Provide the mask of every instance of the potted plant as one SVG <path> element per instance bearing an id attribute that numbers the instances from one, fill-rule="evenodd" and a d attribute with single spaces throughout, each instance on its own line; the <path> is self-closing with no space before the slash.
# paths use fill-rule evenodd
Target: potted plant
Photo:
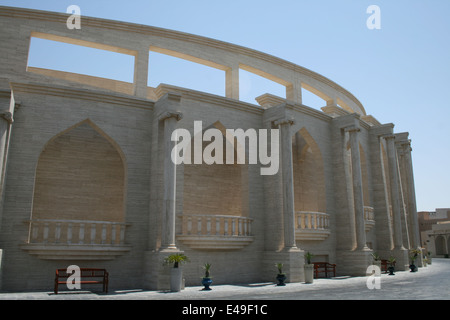
<path id="1" fill-rule="evenodd" d="M 304 266 L 305 276 L 305 283 L 310 284 L 308 283 L 313 283 L 314 275 L 314 264 L 311 263 L 311 259 L 313 256 L 314 255 L 309 252 L 308 251 L 305 255 L 306 263 Z"/>
<path id="2" fill-rule="evenodd" d="M 387 263 L 388 263 L 388 267 L 389 275 L 394 275 L 396 259 L 395 258 L 391 256 L 388 260 Z"/>
<path id="3" fill-rule="evenodd" d="M 182 283 L 182 273 L 181 264 L 189 261 L 188 257 L 181 253 L 176 253 L 168 256 L 163 262 L 167 265 L 173 265 L 173 268 L 171 268 L 170 281 L 170 290 L 173 292 L 177 292 L 181 291 Z"/>
<path id="4" fill-rule="evenodd" d="M 381 259 L 379 255 L 375 252 L 371 254 L 373 259 L 373 265 L 379 266 L 377 267 L 380 268 L 381 271 Z"/>
<path id="5" fill-rule="evenodd" d="M 205 263 L 203 267 L 205 271 L 205 275 L 202 279 L 202 285 L 204 285 L 204 288 L 201 290 L 212 290 L 210 287 L 211 283 L 212 285 L 212 280 L 210 276 L 210 272 L 211 264 L 209 263 Z"/>
<path id="6" fill-rule="evenodd" d="M 282 267 L 283 269 L 283 264 L 281 263 L 277 263 L 275 266 L 277 267 L 278 271 L 277 277 L 276 278 L 278 282 L 277 286 L 285 286 L 285 284 L 286 276 L 284 272 L 283 274 Z"/>
<path id="7" fill-rule="evenodd" d="M 410 266 L 409 264 L 410 272 L 417 272 L 418 270 L 416 264 L 415 266 L 415 261 L 417 258 L 418 254 L 422 253 L 418 249 L 414 249 L 410 251 L 411 255 L 410 257 L 411 261 L 411 262 Z"/>

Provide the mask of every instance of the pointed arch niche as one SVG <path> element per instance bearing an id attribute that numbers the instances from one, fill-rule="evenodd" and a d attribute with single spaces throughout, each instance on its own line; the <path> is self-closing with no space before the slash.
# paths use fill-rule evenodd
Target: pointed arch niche
<path id="1" fill-rule="evenodd" d="M 110 259 L 129 250 L 124 244 L 125 231 L 126 163 L 123 153 L 115 142 L 91 121 L 87 119 L 58 134 L 46 143 L 37 162 L 29 236 L 26 249 L 44 259 Z"/>
<path id="2" fill-rule="evenodd" d="M 194 164 L 194 155 L 191 153 L 191 164 L 184 164 L 183 193 L 183 206 L 181 234 L 177 235 L 178 239 L 192 248 L 200 250 L 232 250 L 241 249 L 252 242 L 251 229 L 252 219 L 248 217 L 248 161 L 244 164 L 237 164 L 238 155 L 237 151 L 238 143 L 234 138 L 234 164 L 226 164 L 226 153 L 228 141 L 226 135 L 226 128 L 218 121 L 203 130 L 202 134 L 209 129 L 218 129 L 221 133 L 223 152 L 223 164 L 205 164 Z M 215 140 L 203 142 L 203 150 Z M 195 137 L 190 141 L 193 145 Z"/>
<path id="3" fill-rule="evenodd" d="M 326 212 L 325 180 L 323 159 L 319 147 L 306 128 L 302 128 L 293 135 L 293 159 L 294 191 L 294 203 L 296 214 L 295 225 L 296 223 L 296 240 L 324 240 L 330 235 L 329 224 L 329 216 Z"/>

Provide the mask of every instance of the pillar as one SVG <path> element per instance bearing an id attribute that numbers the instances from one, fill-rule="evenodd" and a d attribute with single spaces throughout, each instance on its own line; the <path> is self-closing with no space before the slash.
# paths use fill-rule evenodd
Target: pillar
<path id="1" fill-rule="evenodd" d="M 389 170 L 391 199 L 392 205 L 393 216 L 394 232 L 394 249 L 404 249 L 403 244 L 402 234 L 401 217 L 401 208 L 399 196 L 400 194 L 400 184 L 398 170 L 398 163 L 396 150 L 395 145 L 395 135 L 388 135 L 384 137 L 387 147 L 387 153 Z"/>
<path id="2" fill-rule="evenodd" d="M 147 98 L 147 90 L 149 62 L 149 47 L 146 47 L 139 50 L 135 56 L 134 80 L 134 95 L 143 98 Z"/>
<path id="3" fill-rule="evenodd" d="M 364 211 L 363 192 L 362 181 L 361 164 L 360 155 L 358 134 L 360 131 L 360 129 L 356 127 L 350 127 L 345 129 L 349 133 L 350 147 L 351 147 L 352 169 L 353 196 L 355 216 L 355 224 L 356 234 L 357 250 L 361 250 L 368 249 L 366 243 L 365 222 Z"/>
<path id="4" fill-rule="evenodd" d="M 410 140 L 401 143 L 401 147 L 402 146 L 404 154 L 405 168 L 406 173 L 407 189 L 408 201 L 407 206 L 410 219 L 411 227 L 411 237 L 412 247 L 417 249 L 421 247 L 420 243 L 419 230 L 417 209 L 416 202 L 415 189 L 412 160 L 411 151 L 412 151 L 411 146 Z"/>
<path id="5" fill-rule="evenodd" d="M 176 165 L 172 160 L 171 155 L 172 151 L 176 144 L 176 142 L 171 140 L 171 136 L 177 125 L 177 122 L 182 119 L 182 114 L 178 112 L 166 112 L 159 117 L 159 121 L 163 122 L 164 130 L 164 164 L 163 183 L 164 187 L 163 210 L 162 230 L 161 249 L 172 249 L 176 250 L 175 237 L 175 212 L 176 208 L 175 204 L 176 200 Z"/>
<path id="6" fill-rule="evenodd" d="M 286 86 L 286 99 L 294 102 L 300 104 L 302 104 L 302 90 L 301 81 L 297 78 L 294 82 L 289 85 Z"/>
<path id="7" fill-rule="evenodd" d="M 280 131 L 281 143 L 281 148 L 282 180 L 283 186 L 283 210 L 284 232 L 284 245 L 286 249 L 292 248 L 296 248 L 295 235 L 295 223 L 294 200 L 293 171 L 291 126 L 295 122 L 289 118 L 284 118 L 274 122 L 274 125 L 279 127 Z"/>
<path id="8" fill-rule="evenodd" d="M 239 66 L 237 65 L 232 67 L 231 67 L 227 70 L 226 71 L 226 97 L 234 99 L 239 100 Z"/>

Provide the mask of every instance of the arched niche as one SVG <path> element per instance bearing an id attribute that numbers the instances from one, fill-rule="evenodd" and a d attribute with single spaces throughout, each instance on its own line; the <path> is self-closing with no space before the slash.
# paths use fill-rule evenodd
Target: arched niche
<path id="1" fill-rule="evenodd" d="M 309 133 L 306 128 L 302 128 L 293 135 L 293 164 L 294 186 L 294 201 L 295 211 L 302 211 L 321 212 L 326 213 L 325 179 L 324 172 L 324 166 L 321 152 L 316 142 Z"/>
<path id="2" fill-rule="evenodd" d="M 125 211 L 126 169 L 124 155 L 115 142 L 90 120 L 85 120 L 65 130 L 49 140 L 41 152 L 36 169 L 32 214 L 32 220 L 47 219 L 65 220 L 125 222 Z"/>

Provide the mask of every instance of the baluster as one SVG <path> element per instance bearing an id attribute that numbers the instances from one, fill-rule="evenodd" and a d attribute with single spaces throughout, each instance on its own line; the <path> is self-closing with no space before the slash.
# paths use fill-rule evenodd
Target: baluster
<path id="1" fill-rule="evenodd" d="M 67 230 L 67 244 L 71 244 L 72 238 L 72 223 L 68 223 Z"/>
<path id="2" fill-rule="evenodd" d="M 95 244 L 96 236 L 96 224 L 94 223 L 91 224 L 90 242 L 91 244 Z"/>
<path id="3" fill-rule="evenodd" d="M 197 217 L 197 234 L 199 234 L 200 235 L 202 231 L 202 217 Z"/>
<path id="4" fill-rule="evenodd" d="M 192 232 L 192 217 L 190 216 L 188 216 L 187 221 L 187 234 L 191 234 Z"/>
<path id="5" fill-rule="evenodd" d="M 211 234 L 211 217 L 207 217 L 206 228 L 206 234 L 209 235 Z"/>
<path id="6" fill-rule="evenodd" d="M 57 224 L 56 222 L 55 233 L 55 243 L 59 243 L 60 242 L 61 232 L 61 224 L 59 221 Z"/>
<path id="7" fill-rule="evenodd" d="M 228 219 L 224 218 L 224 235 L 228 235 L 228 221 L 229 223 Z"/>
<path id="8" fill-rule="evenodd" d="M 46 243 L 48 242 L 49 227 L 49 223 L 45 222 L 47 223 L 44 223 L 43 236 L 43 242 Z"/>
<path id="9" fill-rule="evenodd" d="M 220 232 L 220 217 L 215 217 L 216 219 L 216 235 L 222 234 Z"/>
<path id="10" fill-rule="evenodd" d="M 120 227 L 120 244 L 124 244 L 125 234 L 125 230 L 126 226 L 125 224 L 121 224 Z"/>
<path id="11" fill-rule="evenodd" d="M 105 244 L 106 243 L 107 229 L 107 225 L 105 224 L 103 224 L 102 227 L 101 243 L 101 244 Z"/>
<path id="12" fill-rule="evenodd" d="M 82 222 L 79 226 L 79 244 L 83 244 L 84 242 L 84 226 L 85 226 Z"/>
<path id="13" fill-rule="evenodd" d="M 111 243 L 112 245 L 117 244 L 116 233 L 117 229 L 117 225 L 116 224 L 112 224 L 111 227 Z"/>
<path id="14" fill-rule="evenodd" d="M 31 221 L 30 223 L 31 225 L 32 230 L 31 235 L 31 242 L 33 243 L 37 242 L 37 240 L 39 232 L 39 224 L 40 223 Z"/>

